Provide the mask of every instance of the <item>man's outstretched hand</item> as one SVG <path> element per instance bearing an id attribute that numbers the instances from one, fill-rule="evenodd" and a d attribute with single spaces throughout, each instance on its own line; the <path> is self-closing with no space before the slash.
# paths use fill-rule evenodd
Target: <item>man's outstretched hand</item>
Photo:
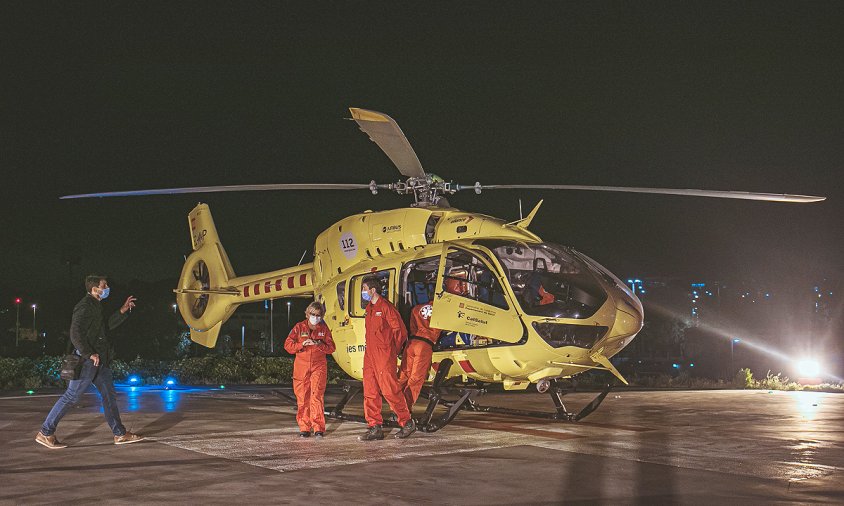
<path id="1" fill-rule="evenodd" d="M 120 311 L 124 315 L 127 311 L 131 311 L 135 306 L 136 297 L 130 295 L 126 300 L 122 307 L 121 306 Z"/>

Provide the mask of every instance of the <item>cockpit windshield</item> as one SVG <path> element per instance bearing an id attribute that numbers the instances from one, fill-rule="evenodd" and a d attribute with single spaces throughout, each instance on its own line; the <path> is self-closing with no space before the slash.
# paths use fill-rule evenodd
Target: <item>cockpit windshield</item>
<path id="1" fill-rule="evenodd" d="M 569 248 L 551 243 L 527 244 L 508 241 L 492 241 L 483 240 L 477 242 L 491 250 L 505 269 L 506 275 L 517 298 L 524 311 L 529 315 L 579 319 L 587 318 L 593 315 L 607 299 L 607 294 L 595 277 L 598 274 Z"/>

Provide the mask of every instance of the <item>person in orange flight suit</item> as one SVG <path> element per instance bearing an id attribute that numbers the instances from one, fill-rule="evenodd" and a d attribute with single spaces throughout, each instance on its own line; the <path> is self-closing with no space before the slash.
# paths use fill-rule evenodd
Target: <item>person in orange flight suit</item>
<path id="1" fill-rule="evenodd" d="M 362 299 L 368 301 L 365 312 L 365 328 L 366 350 L 364 355 L 363 374 L 364 412 L 368 427 L 367 431 L 358 438 L 362 441 L 379 440 L 383 439 L 382 396 L 396 414 L 401 430 L 395 434 L 395 438 L 406 438 L 416 431 L 416 425 L 411 416 L 399 385 L 397 375 L 397 362 L 399 349 L 405 344 L 407 333 L 400 315 L 394 305 L 380 295 L 380 282 L 377 276 L 369 275 L 362 279 Z"/>
<path id="2" fill-rule="evenodd" d="M 537 303 L 538 306 L 550 304 L 556 301 L 555 297 L 552 293 L 548 292 L 544 289 L 544 286 L 540 285 L 538 292 L 539 299 Z"/>
<path id="3" fill-rule="evenodd" d="M 410 321 L 410 337 L 402 356 L 401 368 L 399 374 L 399 383 L 407 403 L 408 410 L 412 412 L 412 408 L 419 396 L 423 385 L 428 375 L 432 362 L 433 347 L 439 339 L 441 330 L 430 327 L 430 320 L 432 313 L 432 303 L 418 304 L 411 310 Z"/>
<path id="4" fill-rule="evenodd" d="M 326 355 L 333 353 L 335 348 L 331 333 L 326 324 L 322 321 L 323 309 L 319 302 L 312 302 L 305 311 L 306 319 L 296 324 L 291 330 L 283 346 L 287 352 L 295 355 L 293 375 L 293 386 L 297 401 L 297 420 L 300 430 L 299 437 L 310 437 L 312 429 L 316 438 L 324 437 L 325 428 L 324 405 L 324 396 L 327 380 L 327 370 Z"/>

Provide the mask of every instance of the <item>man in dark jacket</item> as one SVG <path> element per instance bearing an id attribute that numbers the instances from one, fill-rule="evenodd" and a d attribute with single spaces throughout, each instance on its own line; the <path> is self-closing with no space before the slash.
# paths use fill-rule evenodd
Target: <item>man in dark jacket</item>
<path id="1" fill-rule="evenodd" d="M 114 354 L 113 347 L 106 333 L 125 322 L 135 304 L 135 297 L 129 296 L 118 312 L 113 313 L 106 321 L 102 312 L 102 300 L 108 297 L 110 289 L 104 276 L 91 275 L 86 278 L 85 286 L 88 293 L 74 308 L 70 331 L 70 338 L 78 354 L 84 361 L 78 379 L 69 381 L 67 390 L 58 400 L 50 412 L 35 439 L 36 442 L 52 449 L 64 448 L 68 446 L 59 442 L 54 434 L 60 420 L 74 404 L 78 403 L 82 396 L 91 384 L 96 387 L 102 398 L 104 416 L 114 435 L 114 444 L 125 444 L 144 440 L 141 436 L 127 431 L 120 419 L 110 365 Z"/>

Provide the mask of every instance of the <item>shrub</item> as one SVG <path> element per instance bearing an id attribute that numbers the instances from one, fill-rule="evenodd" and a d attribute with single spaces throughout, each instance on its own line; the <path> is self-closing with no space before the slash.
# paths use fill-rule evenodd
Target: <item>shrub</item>
<path id="1" fill-rule="evenodd" d="M 748 368 L 743 368 L 738 371 L 735 376 L 733 380 L 733 387 L 742 389 L 746 389 L 755 388 L 756 384 L 755 380 L 753 378 L 751 370 Z"/>
<path id="2" fill-rule="evenodd" d="M 790 382 L 788 377 L 784 376 L 780 373 L 774 374 L 769 370 L 765 378 L 758 381 L 757 384 L 757 388 L 772 390 L 800 390 L 801 386 L 795 382 Z"/>

